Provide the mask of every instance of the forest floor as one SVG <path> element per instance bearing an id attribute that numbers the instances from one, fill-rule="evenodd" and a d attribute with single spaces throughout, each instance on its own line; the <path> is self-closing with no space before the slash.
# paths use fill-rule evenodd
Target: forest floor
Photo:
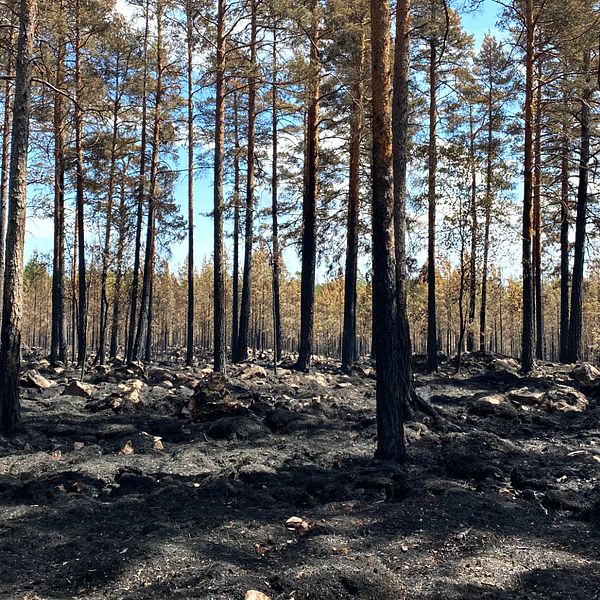
<path id="1" fill-rule="evenodd" d="M 66 379 L 75 373 L 52 372 L 44 361 L 29 363 L 54 385 L 40 390 L 34 374 L 23 381 L 23 429 L 10 437 L 0 437 L 0 599 L 243 599 L 248 590 L 258 590 L 273 599 L 535 599 L 590 600 L 600 597 L 600 382 L 581 382 L 571 379 L 568 368 L 545 363 L 529 378 L 521 378 L 510 358 L 466 356 L 460 376 L 449 362 L 435 375 L 416 374 L 417 392 L 441 412 L 443 421 L 424 417 L 406 427 L 409 461 L 400 468 L 372 461 L 376 432 L 373 370 L 366 366 L 350 376 L 341 373 L 333 362 L 319 362 L 309 375 L 282 369 L 273 376 L 266 360 L 231 368 L 224 403 L 209 415 L 191 401 L 194 386 L 210 370 L 206 364 L 191 370 L 164 364 L 140 370 L 115 369 L 85 376 L 94 386 L 63 395 Z"/>

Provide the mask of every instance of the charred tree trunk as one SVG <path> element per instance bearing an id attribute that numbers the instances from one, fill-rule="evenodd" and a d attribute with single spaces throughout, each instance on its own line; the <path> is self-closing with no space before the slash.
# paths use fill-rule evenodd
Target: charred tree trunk
<path id="1" fill-rule="evenodd" d="M 407 269 L 406 260 L 406 185 L 408 153 L 409 103 L 410 24 L 410 0 L 398 0 L 397 5 L 392 118 L 394 197 L 394 225 L 396 272 L 396 296 L 399 332 L 398 339 L 398 367 L 401 372 L 401 380 L 411 386 L 410 390 L 403 395 L 403 401 L 412 398 L 412 357 L 410 332 L 407 309 L 406 286 Z M 408 403 L 404 408 L 405 417 L 412 412 Z"/>
<path id="2" fill-rule="evenodd" d="M 482 273 L 480 315 L 479 332 L 479 351 L 486 353 L 486 329 L 487 307 L 488 262 L 489 257 L 490 235 L 493 196 L 492 191 L 493 161 L 493 143 L 494 121 L 492 89 L 492 74 L 490 69 L 489 78 L 489 85 L 487 101 L 487 131 L 486 154 L 485 195 L 485 218 L 483 242 Z"/>
<path id="3" fill-rule="evenodd" d="M 274 348 L 274 364 L 276 369 L 277 362 L 281 359 L 282 343 L 280 297 L 280 277 L 281 263 L 279 235 L 278 179 L 278 123 L 277 64 L 277 32 L 276 21 L 274 16 L 273 29 L 272 68 L 273 73 L 272 98 L 272 171 L 271 183 L 272 199 L 272 283 L 273 309 Z"/>
<path id="4" fill-rule="evenodd" d="M 395 261 L 392 132 L 390 45 L 390 9 L 388 0 L 371 0 L 372 88 L 372 131 L 373 135 L 372 168 L 373 311 L 374 339 L 377 360 L 376 373 L 377 459 L 400 462 L 406 457 L 403 429 L 403 417 L 404 407 L 408 402 L 407 394 L 410 390 L 410 382 L 403 379 L 406 370 L 399 361 L 401 329 L 398 325 Z"/>
<path id="5" fill-rule="evenodd" d="M 526 50 L 525 63 L 526 78 L 525 85 L 525 105 L 524 109 L 525 117 L 524 148 L 524 192 L 522 224 L 523 230 L 522 241 L 523 289 L 522 350 L 521 358 L 523 372 L 528 373 L 534 368 L 534 352 L 533 343 L 534 333 L 533 312 L 534 306 L 532 268 L 532 206 L 534 179 L 533 166 L 533 132 L 534 88 L 534 33 L 533 0 L 526 0 L 525 7 Z"/>
<path id="6" fill-rule="evenodd" d="M 470 193 L 471 242 L 469 264 L 469 297 L 466 350 L 470 352 L 474 351 L 475 347 L 475 325 L 476 303 L 476 265 L 478 226 L 477 215 L 477 173 L 475 151 L 475 137 L 473 112 L 473 107 L 469 105 L 469 156 L 471 176 Z"/>
<path id="7" fill-rule="evenodd" d="M 64 148 L 65 116 L 64 97 L 56 92 L 54 96 L 53 120 L 54 152 L 54 243 L 52 289 L 51 343 L 50 362 L 54 365 L 60 362 L 66 363 L 67 355 L 65 300 L 65 172 L 66 168 Z M 55 84 L 58 89 L 63 88 L 66 51 L 66 44 L 64 34 L 61 26 L 58 33 Z"/>
<path id="8" fill-rule="evenodd" d="M 125 244 L 126 216 L 126 195 L 124 181 L 121 182 L 119 209 L 119 232 L 117 244 L 116 267 L 111 332 L 110 348 L 109 355 L 112 360 L 116 357 L 118 349 L 118 343 L 120 319 L 121 293 L 123 274 L 123 259 Z"/>
<path id="9" fill-rule="evenodd" d="M 559 358 L 560 362 L 566 362 L 568 357 L 569 313 L 569 194 L 569 177 L 570 171 L 569 167 L 570 153 L 569 141 L 566 129 L 567 125 L 563 122 L 563 135 L 561 151 L 561 191 L 560 234 L 560 323 Z"/>
<path id="10" fill-rule="evenodd" d="M 22 301 L 23 297 L 23 262 L 27 185 L 27 160 L 29 137 L 29 120 L 31 108 L 32 61 L 33 57 L 35 24 L 37 8 L 37 0 L 20 0 L 20 20 L 16 64 L 15 92 L 14 101 L 9 184 L 9 208 L 6 251 L 6 265 L 3 294 L 2 326 L 0 336 L 0 429 L 10 432 L 16 428 L 20 420 L 19 381 L 20 371 Z"/>
<path id="11" fill-rule="evenodd" d="M 2 136 L 2 154 L 0 170 L 0 314 L 2 313 L 3 299 L 2 288 L 4 279 L 5 265 L 6 237 L 8 202 L 8 182 L 9 176 L 10 142 L 12 118 L 13 102 L 13 82 L 11 78 L 14 76 L 14 70 L 12 54 L 12 47 L 14 43 L 14 29 L 10 28 L 9 49 L 6 54 L 7 74 L 7 78 L 4 88 L 4 110 Z"/>
<path id="12" fill-rule="evenodd" d="M 356 357 L 356 315 L 359 226 L 360 188 L 360 170 L 361 148 L 364 124 L 364 101 L 363 68 L 365 53 L 365 40 L 364 29 L 361 27 L 360 38 L 354 62 L 356 67 L 354 84 L 352 90 L 352 112 L 350 120 L 350 153 L 348 199 L 347 236 L 345 275 L 344 310 L 342 343 L 342 371 L 350 372 Z"/>
<path id="13" fill-rule="evenodd" d="M 156 55 L 156 70 L 157 74 L 153 123 L 152 150 L 150 170 L 150 184 L 148 198 L 148 211 L 144 266 L 140 306 L 136 335 L 133 350 L 133 358 L 136 359 L 140 356 L 144 326 L 146 326 L 146 337 L 151 338 L 152 315 L 151 304 L 152 284 L 154 273 L 156 234 L 156 219 L 158 188 L 158 173 L 160 146 L 161 119 L 163 86 L 163 59 L 162 36 L 162 0 L 157 0 L 156 7 L 156 24 L 157 28 Z M 147 340 L 146 349 L 151 344 Z M 147 350 L 144 356 L 147 360 Z"/>
<path id="14" fill-rule="evenodd" d="M 233 242 L 232 302 L 232 313 L 231 346 L 232 350 L 237 347 L 237 342 L 239 326 L 239 248 L 240 226 L 240 153 L 238 107 L 238 102 L 237 93 L 234 93 L 233 107 L 234 113 L 234 193 L 233 201 L 234 205 Z"/>
<path id="15" fill-rule="evenodd" d="M 257 0 L 251 0 L 251 27 L 250 50 L 250 63 L 249 68 L 251 72 L 248 83 L 248 144 L 246 190 L 244 268 L 243 277 L 239 327 L 236 346 L 232 350 L 232 362 L 239 362 L 247 359 L 248 353 L 248 332 L 250 317 L 250 309 L 252 285 L 252 260 L 254 237 L 254 204 L 255 168 L 255 131 L 256 109 L 256 90 L 257 82 L 256 73 L 257 27 Z"/>
<path id="16" fill-rule="evenodd" d="M 429 42 L 429 131 L 428 154 L 428 263 L 427 268 L 428 298 L 427 361 L 427 372 L 436 372 L 438 367 L 437 356 L 438 351 L 437 336 L 436 295 L 435 235 L 437 148 L 436 132 L 437 126 L 437 54 L 436 41 L 432 36 Z"/>
<path id="17" fill-rule="evenodd" d="M 77 102 L 74 113 L 75 132 L 76 168 L 76 188 L 78 263 L 77 347 L 77 363 L 79 367 L 85 365 L 87 346 L 87 299 L 85 245 L 84 168 L 83 159 L 83 114 L 81 108 L 82 84 L 81 59 L 81 47 L 80 0 L 76 0 L 75 7 L 75 92 Z"/>
<path id="18" fill-rule="evenodd" d="M 535 355 L 537 359 L 543 359 L 544 351 L 543 310 L 542 288 L 541 253 L 542 249 L 541 240 L 541 154 L 542 114 L 542 68 L 541 59 L 538 58 L 536 98 L 535 108 L 534 175 L 533 206 L 533 220 L 534 224 L 533 247 L 534 300 L 535 313 L 536 345 Z"/>
<path id="19" fill-rule="evenodd" d="M 146 166 L 147 136 L 147 99 L 148 65 L 149 17 L 149 0 L 145 2 L 145 23 L 143 49 L 143 59 L 142 96 L 141 100 L 142 104 L 141 125 L 140 157 L 137 197 L 136 230 L 134 252 L 134 259 L 130 299 L 130 308 L 126 352 L 126 361 L 131 362 L 134 358 L 134 350 L 136 331 L 136 323 L 141 257 L 141 248 L 143 217 L 143 209 L 145 194 Z"/>
<path id="20" fill-rule="evenodd" d="M 309 36 L 310 48 L 310 71 L 308 87 L 308 107 L 306 133 L 306 157 L 303 205 L 302 251 L 300 337 L 299 356 L 295 368 L 301 371 L 308 371 L 311 362 L 313 338 L 316 261 L 317 210 L 319 147 L 319 111 L 320 77 L 319 46 L 320 42 L 319 19 L 319 8 L 317 0 L 310 0 L 311 18 L 311 28 Z"/>
<path id="21" fill-rule="evenodd" d="M 216 88 L 215 111 L 215 148 L 214 171 L 214 278 L 214 296 L 213 300 L 214 312 L 214 372 L 225 372 L 226 363 L 225 318 L 225 278 L 223 216 L 224 207 L 223 184 L 225 130 L 225 113 L 224 98 L 225 70 L 226 62 L 225 49 L 226 35 L 225 31 L 226 21 L 226 0 L 218 0 L 217 40 L 216 57 Z"/>
<path id="22" fill-rule="evenodd" d="M 103 365 L 106 361 L 106 352 L 105 352 L 109 305 L 107 288 L 108 272 L 110 261 L 111 232 L 113 220 L 113 199 L 115 187 L 117 143 L 119 126 L 120 96 L 119 63 L 117 59 L 115 78 L 115 97 L 113 105 L 111 145 L 110 150 L 110 164 L 109 168 L 106 213 L 106 223 L 100 287 L 100 313 L 99 336 L 97 362 Z"/>
<path id="23" fill-rule="evenodd" d="M 187 48 L 187 115 L 188 137 L 188 263 L 187 331 L 186 342 L 186 365 L 191 366 L 193 362 L 194 346 L 194 124 L 193 69 L 193 29 L 192 0 L 186 0 L 186 26 Z"/>
<path id="24" fill-rule="evenodd" d="M 583 61 L 584 71 L 586 75 L 586 86 L 582 94 L 580 121 L 581 126 L 580 143 L 579 180 L 578 185 L 576 215 L 576 225 L 572 279 L 570 316 L 567 358 L 568 362 L 575 362 L 580 358 L 581 346 L 582 316 L 582 294 L 585 254 L 585 241 L 587 213 L 590 149 L 590 101 L 592 94 L 590 83 L 590 51 L 585 49 Z"/>

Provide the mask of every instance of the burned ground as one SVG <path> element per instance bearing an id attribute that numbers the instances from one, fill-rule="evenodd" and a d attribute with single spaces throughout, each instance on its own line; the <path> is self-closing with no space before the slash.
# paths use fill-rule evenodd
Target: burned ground
<path id="1" fill-rule="evenodd" d="M 543 364 L 531 378 L 521 378 L 511 360 L 467 355 L 461 376 L 447 363 L 437 375 L 417 374 L 417 389 L 445 418 L 434 423 L 428 416 L 406 426 L 409 460 L 402 468 L 372 461 L 376 435 L 374 380 L 368 366 L 350 376 L 340 373 L 333 363 L 319 362 L 310 375 L 281 369 L 275 377 L 265 361 L 231 368 L 226 402 L 208 415 L 190 402 L 209 369 L 204 365 L 191 370 L 167 364 L 143 370 L 111 369 L 85 377 L 92 387 L 62 395 L 70 373 L 54 373 L 43 364 L 32 364 L 52 385 L 44 390 L 32 382 L 23 392 L 23 428 L 16 435 L 0 438 L 0 598 L 66 599 L 74 597 L 124 599 L 161 598 L 240 599 L 253 588 L 275 599 L 365 599 L 554 598 L 587 600 L 600 597 L 600 410 L 595 382 L 573 380 L 568 369 Z M 291 516 L 299 517 L 303 527 L 285 526 Z"/>

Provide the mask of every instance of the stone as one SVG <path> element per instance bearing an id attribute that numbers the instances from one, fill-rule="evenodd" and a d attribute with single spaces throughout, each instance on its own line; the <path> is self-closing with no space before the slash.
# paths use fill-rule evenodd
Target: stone
<path id="1" fill-rule="evenodd" d="M 248 590 L 244 596 L 244 600 L 271 600 L 271 597 L 259 591 L 255 590 Z"/>
<path id="2" fill-rule="evenodd" d="M 225 376 L 221 373 L 212 373 L 207 375 L 198 383 L 192 396 L 184 405 L 181 411 L 182 416 L 186 417 L 193 421 L 198 421 L 202 422 L 211 421 L 222 417 L 234 415 L 244 408 L 242 404 L 231 394 L 227 388 Z"/>
<path id="3" fill-rule="evenodd" d="M 265 368 L 259 365 L 251 364 L 246 366 L 245 366 L 241 372 L 238 376 L 240 380 L 257 379 L 267 379 L 267 372 Z"/>
<path id="4" fill-rule="evenodd" d="M 45 389 L 56 386 L 56 382 L 48 380 L 44 377 L 37 371 L 32 369 L 25 372 L 21 375 L 20 380 L 20 384 L 22 387 L 36 389 L 40 390 Z"/>
<path id="5" fill-rule="evenodd" d="M 576 380 L 580 382 L 588 382 L 593 381 L 600 376 L 600 371 L 595 367 L 589 363 L 585 363 L 578 365 L 570 372 L 570 376 Z"/>
<path id="6" fill-rule="evenodd" d="M 86 398 L 90 398 L 92 395 L 94 389 L 92 385 L 81 382 L 77 380 L 73 380 L 66 386 L 61 395 L 66 396 L 72 396 Z"/>
<path id="7" fill-rule="evenodd" d="M 515 359 L 511 358 L 494 358 L 489 364 L 489 369 L 493 371 L 504 372 L 515 374 L 520 370 L 520 364 Z"/>
<path id="8" fill-rule="evenodd" d="M 546 394 L 542 391 L 535 390 L 525 387 L 509 392 L 508 396 L 510 400 L 518 404 L 529 406 L 539 406 L 543 401 Z"/>
<path id="9" fill-rule="evenodd" d="M 568 412 L 582 412 L 586 411 L 589 405 L 588 398 L 580 391 L 570 386 L 557 384 L 554 388 L 548 391 L 543 406 L 544 409 L 549 411 Z"/>

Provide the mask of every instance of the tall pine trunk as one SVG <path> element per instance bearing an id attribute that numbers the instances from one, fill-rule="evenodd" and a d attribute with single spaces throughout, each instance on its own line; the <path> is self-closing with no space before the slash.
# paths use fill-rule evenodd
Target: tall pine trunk
<path id="1" fill-rule="evenodd" d="M 411 389 L 403 389 L 403 401 L 407 403 L 404 407 L 405 415 L 410 414 L 411 410 L 408 404 L 412 388 L 412 356 L 410 332 L 407 309 L 406 284 L 407 271 L 406 258 L 406 211 L 407 191 L 406 186 L 408 155 L 410 40 L 411 0 L 398 0 L 397 4 L 392 117 L 394 197 L 394 234 L 396 269 L 396 288 L 398 323 L 398 353 L 397 357 L 398 367 L 401 373 L 401 381 Z"/>
<path id="2" fill-rule="evenodd" d="M 141 260 L 141 248 L 143 217 L 143 210 L 145 194 L 146 176 L 147 128 L 147 100 L 148 66 L 149 15 L 149 0 L 145 1 L 145 23 L 143 47 L 143 67 L 141 101 L 142 108 L 141 119 L 140 156 L 137 195 L 136 228 L 134 251 L 134 259 L 130 297 L 130 308 L 126 352 L 126 361 L 131 362 L 134 358 L 134 351 L 136 332 L 138 295 L 139 289 L 139 280 Z"/>
<path id="3" fill-rule="evenodd" d="M 191 366 L 193 362 L 194 346 L 194 123 L 193 68 L 193 29 L 192 0 L 186 0 L 186 28 L 187 50 L 187 116 L 188 138 L 188 227 L 188 243 L 187 318 L 186 355 L 186 365 Z"/>
<path id="4" fill-rule="evenodd" d="M 2 288 L 4 280 L 5 265 L 6 237 L 8 202 L 8 182 L 9 176 L 10 142 L 12 118 L 13 100 L 13 82 L 11 78 L 14 74 L 14 68 L 12 54 L 12 47 L 14 43 L 14 29 L 10 28 L 9 49 L 6 54 L 6 64 L 7 78 L 4 88 L 4 108 L 2 138 L 2 154 L 0 168 L 0 314 L 2 313 L 3 299 Z"/>
<path id="5" fill-rule="evenodd" d="M 109 356 L 112 360 L 116 357 L 118 349 L 119 330 L 121 310 L 121 292 L 123 276 L 123 258 L 125 246 L 126 224 L 127 215 L 126 202 L 126 190 L 124 181 L 121 179 L 120 188 L 120 193 L 118 231 L 116 262 L 116 269 L 114 290 L 110 345 Z"/>
<path id="6" fill-rule="evenodd" d="M 493 196 L 492 187 L 493 165 L 493 143 L 494 121 L 492 89 L 492 73 L 490 68 L 488 82 L 489 86 L 487 100 L 487 130 L 486 153 L 485 188 L 484 223 L 483 249 L 482 264 L 480 312 L 479 333 L 479 348 L 480 352 L 486 352 L 486 329 L 487 307 L 488 263 L 489 258 L 490 234 Z"/>
<path id="7" fill-rule="evenodd" d="M 213 297 L 214 319 L 213 328 L 214 342 L 213 346 L 214 356 L 214 372 L 224 372 L 226 367 L 225 316 L 225 281 L 224 246 L 224 198 L 223 183 L 225 131 L 225 107 L 224 103 L 225 89 L 225 77 L 226 57 L 225 53 L 226 37 L 226 0 L 218 0 L 217 33 L 216 64 L 215 132 L 214 185 L 214 205 L 213 209 L 214 231 L 214 276 Z"/>
<path id="8" fill-rule="evenodd" d="M 438 349 L 437 336 L 436 293 L 436 275 L 435 254 L 436 250 L 435 239 L 436 199 L 437 144 L 436 134 L 437 126 L 437 53 L 436 42 L 432 34 L 429 43 L 429 131 L 428 154 L 428 251 L 427 278 L 427 312 L 428 316 L 427 339 L 427 372 L 436 372 L 438 367 L 437 358 Z"/>
<path id="9" fill-rule="evenodd" d="M 537 359 L 543 359 L 544 351 L 543 310 L 542 285 L 542 267 L 541 254 L 542 250 L 541 239 L 542 226 L 541 219 L 541 160 L 542 110 L 542 61 L 538 57 L 537 72 L 535 114 L 534 159 L 533 219 L 534 226 L 533 245 L 534 302 L 535 314 L 536 344 L 535 355 Z"/>
<path id="10" fill-rule="evenodd" d="M 525 61 L 526 80 L 525 85 L 525 104 L 524 111 L 525 115 L 524 150 L 524 190 L 522 228 L 523 305 L 521 358 L 523 372 L 528 373 L 534 368 L 534 352 L 533 343 L 534 333 L 533 312 L 534 306 L 532 260 L 532 208 L 534 177 L 533 168 L 533 150 L 534 72 L 534 33 L 533 0 L 526 0 L 525 7 L 526 52 Z"/>
<path id="11" fill-rule="evenodd" d="M 569 313 L 569 193 L 569 179 L 570 171 L 569 167 L 570 153 L 569 141 L 566 121 L 563 125 L 561 149 L 561 171 L 560 175 L 561 183 L 560 239 L 560 314 L 559 357 L 560 362 L 566 362 L 568 357 Z"/>
<path id="12" fill-rule="evenodd" d="M 272 87 L 272 171 L 271 181 L 272 203 L 271 209 L 272 215 L 272 288 L 273 316 L 274 344 L 274 364 L 276 369 L 277 362 L 281 359 L 282 343 L 280 297 L 280 277 L 281 263 L 279 233 L 278 180 L 278 128 L 277 59 L 277 29 L 276 20 L 274 16 L 273 24 L 272 69 L 273 80 Z"/>
<path id="13" fill-rule="evenodd" d="M 85 365 L 87 346 L 87 303 L 85 241 L 84 173 L 83 140 L 83 115 L 81 107 L 82 85 L 81 52 L 82 45 L 81 38 L 81 0 L 75 0 L 75 40 L 74 44 L 75 60 L 75 95 L 77 102 L 74 113 L 75 131 L 76 177 L 76 221 L 78 253 L 77 348 L 77 365 L 81 366 Z"/>
<path id="14" fill-rule="evenodd" d="M 391 85 L 390 48 L 390 9 L 388 0 L 371 0 L 372 94 L 372 131 L 373 137 L 372 160 L 372 192 L 373 307 L 374 342 L 376 347 L 376 394 L 377 440 L 376 459 L 400 462 L 406 458 L 403 430 L 403 415 L 405 396 L 410 388 L 410 382 L 404 381 L 402 376 L 405 370 L 398 360 L 401 330 L 398 324 L 394 229 L 394 203 L 393 180 Z"/>
<path id="15" fill-rule="evenodd" d="M 107 285 L 110 262 L 111 231 L 113 222 L 113 210 L 115 186 L 117 151 L 117 145 L 119 126 L 120 94 L 119 63 L 117 58 L 115 77 L 115 97 L 113 105 L 112 126 L 109 166 L 106 212 L 106 220 L 104 246 L 102 258 L 102 266 L 100 288 L 100 313 L 99 336 L 97 362 L 103 365 L 106 361 L 106 336 L 108 324 L 108 316 L 109 306 Z"/>
<path id="16" fill-rule="evenodd" d="M 475 347 L 475 325 L 476 303 L 476 269 L 478 225 L 477 216 L 477 169 L 475 153 L 475 138 L 473 108 L 471 104 L 469 107 L 469 156 L 471 181 L 470 186 L 470 207 L 471 229 L 471 238 L 469 264 L 469 296 L 466 349 L 470 352 L 474 351 Z"/>
<path id="17" fill-rule="evenodd" d="M 299 356 L 295 368 L 301 371 L 308 371 L 311 362 L 313 339 L 316 264 L 317 207 L 319 152 L 319 112 L 320 78 L 319 46 L 320 42 L 319 19 L 319 6 L 317 0 L 310 0 L 311 20 L 311 27 L 309 35 L 310 49 L 310 70 L 308 86 L 308 106 L 306 132 L 305 180 L 304 184 L 303 203 L 301 294 L 300 335 Z"/>
<path id="18" fill-rule="evenodd" d="M 156 70 L 157 74 L 155 92 L 155 102 L 153 120 L 152 151 L 151 157 L 146 240 L 142 286 L 136 335 L 133 350 L 133 358 L 137 359 L 140 355 L 144 330 L 146 326 L 145 360 L 149 360 L 149 349 L 151 345 L 152 321 L 152 295 L 155 261 L 157 196 L 159 187 L 158 176 L 160 145 L 161 117 L 163 88 L 163 62 L 162 31 L 163 9 L 162 0 L 156 0 L 156 29 L 157 33 L 156 48 Z"/>
<path id="19" fill-rule="evenodd" d="M 249 67 L 250 75 L 248 82 L 247 163 L 246 192 L 245 219 L 245 233 L 244 264 L 239 326 L 236 346 L 232 350 L 232 362 L 239 362 L 247 359 L 248 353 L 248 331 L 250 319 L 250 310 L 252 286 L 252 260 L 254 237 L 254 211 L 255 163 L 255 131 L 256 109 L 256 95 L 257 79 L 256 75 L 257 29 L 257 0 L 250 0 L 251 14 L 250 61 Z"/>
<path id="20" fill-rule="evenodd" d="M 21 343 L 21 328 L 23 293 L 23 261 L 27 192 L 27 161 L 29 137 L 29 121 L 31 109 L 31 91 L 33 66 L 34 38 L 37 4 L 37 0 L 20 0 L 20 20 L 15 73 L 15 89 L 11 143 L 11 149 L 9 184 L 9 208 L 6 250 L 6 265 L 3 294 L 2 325 L 0 335 L 0 429 L 9 432 L 16 428 L 20 420 L 19 384 Z"/>
<path id="21" fill-rule="evenodd" d="M 587 214 L 590 149 L 590 101 L 592 94 L 590 83 L 590 52 L 587 48 L 584 52 L 583 65 L 586 76 L 586 85 L 582 95 L 580 121 L 581 125 L 580 138 L 579 178 L 577 196 L 575 241 L 574 248 L 574 258 L 572 274 L 571 301 L 567 358 L 567 362 L 575 362 L 580 358 L 582 322 L 582 294 L 585 254 L 585 241 Z"/>
<path id="22" fill-rule="evenodd" d="M 65 144 L 64 135 L 66 126 L 64 100 L 62 94 L 54 93 L 53 120 L 54 154 L 54 245 L 52 286 L 51 345 L 50 362 L 54 365 L 60 362 L 66 362 L 67 352 L 65 303 L 65 169 Z M 55 81 L 55 86 L 60 89 L 64 82 L 64 72 L 66 52 L 66 43 L 61 22 L 58 33 Z"/>
<path id="23" fill-rule="evenodd" d="M 364 101 L 363 67 L 365 56 L 365 40 L 364 29 L 361 28 L 357 50 L 353 62 L 355 66 L 354 80 L 352 88 L 352 113 L 350 119 L 350 151 L 348 197 L 347 236 L 345 271 L 344 310 L 342 342 L 342 370 L 349 373 L 356 358 L 356 315 L 359 226 L 360 188 L 360 170 L 361 148 L 364 124 Z"/>
<path id="24" fill-rule="evenodd" d="M 233 258 L 232 281 L 232 316 L 231 339 L 231 346 L 232 350 L 237 347 L 237 343 L 239 324 L 239 249 L 240 227 L 240 152 L 238 102 L 238 98 L 237 93 L 233 93 L 234 149 L 234 189 L 233 193 L 234 211 L 233 236 Z"/>

